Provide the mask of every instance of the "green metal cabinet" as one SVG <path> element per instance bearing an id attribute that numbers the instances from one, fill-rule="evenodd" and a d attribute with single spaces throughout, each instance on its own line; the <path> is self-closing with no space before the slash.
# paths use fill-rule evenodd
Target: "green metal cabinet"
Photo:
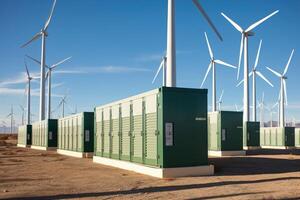
<path id="1" fill-rule="evenodd" d="M 258 122 L 245 122 L 243 126 L 244 126 L 243 133 L 243 145 L 246 147 L 259 147 L 260 145 L 260 123 Z"/>
<path id="2" fill-rule="evenodd" d="M 265 127 L 260 129 L 261 146 L 265 146 L 284 147 L 294 147 L 297 142 L 296 139 L 295 128 L 293 127 L 287 127 L 283 128 L 279 127 Z"/>
<path id="3" fill-rule="evenodd" d="M 24 126 L 19 126 L 18 131 L 18 144 L 28 146 L 26 145 L 31 145 L 32 143 L 32 126 L 30 125 L 22 125 Z"/>
<path id="4" fill-rule="evenodd" d="M 148 92 L 95 108 L 95 155 L 105 157 L 160 167 L 178 167 L 208 165 L 207 122 L 207 90 L 203 89 L 169 88 L 163 87 Z"/>
<path id="5" fill-rule="evenodd" d="M 93 152 L 94 150 L 94 112 L 84 112 L 80 113 L 65 117 L 58 120 L 58 148 L 64 150 L 79 152 Z"/>
<path id="6" fill-rule="evenodd" d="M 218 112 L 212 112 L 208 113 L 208 149 L 214 151 L 238 151 L 243 150 L 243 112 L 222 111 Z"/>
<path id="7" fill-rule="evenodd" d="M 33 123 L 32 126 L 32 144 L 33 146 L 48 147 L 57 147 L 57 119 L 48 119 L 50 120 L 45 120 L 38 122 Z"/>

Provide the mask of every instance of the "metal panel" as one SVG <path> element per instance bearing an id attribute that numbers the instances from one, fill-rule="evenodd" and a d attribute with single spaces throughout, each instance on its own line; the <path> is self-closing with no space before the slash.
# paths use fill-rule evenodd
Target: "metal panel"
<path id="1" fill-rule="evenodd" d="M 300 128 L 296 128 L 295 131 L 295 146 L 300 147 Z"/>
<path id="2" fill-rule="evenodd" d="M 130 145 L 131 137 L 131 103 L 130 101 L 128 102 L 123 102 L 121 105 L 121 115 L 122 119 L 121 126 L 122 133 L 121 134 L 121 159 L 124 160 L 130 160 L 131 144 Z"/>
<path id="3" fill-rule="evenodd" d="M 114 158 L 119 159 L 120 155 L 120 141 L 119 137 L 120 133 L 120 106 L 118 105 L 114 105 L 116 106 L 112 106 L 111 111 L 111 121 L 112 125 L 111 126 L 111 130 L 112 150 L 112 158 Z"/>
<path id="4" fill-rule="evenodd" d="M 220 138 L 220 134 L 219 129 L 220 131 L 219 120 L 219 113 L 217 112 L 211 112 L 213 113 L 208 113 L 208 149 L 211 150 L 221 150 L 220 143 L 221 143 Z"/>
<path id="5" fill-rule="evenodd" d="M 111 132 L 111 116 L 110 107 L 103 109 L 103 123 L 104 127 L 103 132 L 103 156 L 108 157 L 110 157 L 111 151 L 111 135 L 110 130 Z"/>
<path id="6" fill-rule="evenodd" d="M 132 109 L 133 115 L 132 120 L 133 118 L 132 137 L 132 144 L 133 148 L 132 153 L 133 158 L 132 158 L 135 162 L 139 162 L 139 163 L 143 162 L 143 99 L 141 98 L 133 101 L 132 102 Z"/>
<path id="7" fill-rule="evenodd" d="M 158 104 L 157 99 L 157 94 L 152 94 L 154 95 L 147 96 L 144 98 L 145 104 L 145 153 L 144 151 L 145 163 L 148 164 L 157 165 L 158 161 L 157 154 L 158 156 L 157 147 L 158 143 L 157 142 L 158 129 L 157 114 L 158 116 L 157 109 Z"/>
<path id="8" fill-rule="evenodd" d="M 103 150 L 103 119 L 103 110 L 101 109 L 96 109 L 96 114 L 95 112 L 96 118 L 96 132 L 95 130 L 96 135 L 94 136 L 96 136 L 95 141 L 96 139 L 95 145 L 96 145 L 95 149 L 96 151 L 96 155 L 98 155 L 102 156 Z"/>

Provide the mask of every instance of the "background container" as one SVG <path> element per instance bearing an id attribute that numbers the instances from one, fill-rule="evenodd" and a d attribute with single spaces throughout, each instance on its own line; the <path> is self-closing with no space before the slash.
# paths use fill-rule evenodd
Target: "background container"
<path id="1" fill-rule="evenodd" d="M 58 147 L 57 146 L 57 119 L 47 119 L 49 120 L 45 120 L 38 122 L 36 122 L 32 124 L 32 148 L 39 147 L 45 147 L 41 149 L 54 148 Z"/>
<path id="2" fill-rule="evenodd" d="M 243 136 L 243 140 L 244 148 L 260 147 L 260 122 L 245 122 L 244 125 Z"/>
<path id="3" fill-rule="evenodd" d="M 83 112 L 77 114 L 58 119 L 58 149 L 77 152 L 94 152 L 94 112 Z"/>
<path id="4" fill-rule="evenodd" d="M 18 146 L 22 147 L 26 147 L 31 145 L 32 141 L 32 126 L 30 125 L 22 125 L 24 126 L 19 126 L 18 131 Z"/>
<path id="5" fill-rule="evenodd" d="M 295 145 L 296 147 L 300 147 L 300 128 L 295 128 Z"/>
<path id="6" fill-rule="evenodd" d="M 293 127 L 287 127 L 283 128 L 279 127 L 263 127 L 265 128 L 261 128 L 260 133 L 261 131 L 260 138 L 261 142 L 261 146 L 264 148 L 273 147 L 295 147 L 295 128 Z"/>
<path id="7" fill-rule="evenodd" d="M 243 151 L 243 112 L 219 111 L 221 112 L 212 112 L 208 113 L 208 149 L 212 151 Z"/>
<path id="8" fill-rule="evenodd" d="M 95 108 L 95 155 L 97 156 L 133 162 L 163 168 L 185 167 L 190 166 L 208 165 L 207 123 L 207 89 L 201 89 L 169 88 L 164 87 L 109 104 Z"/>

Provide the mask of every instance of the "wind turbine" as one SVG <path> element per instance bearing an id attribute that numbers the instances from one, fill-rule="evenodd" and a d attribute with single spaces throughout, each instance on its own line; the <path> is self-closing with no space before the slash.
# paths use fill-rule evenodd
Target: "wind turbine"
<path id="1" fill-rule="evenodd" d="M 212 71 L 212 112 L 216 112 L 217 111 L 216 104 L 217 104 L 216 99 L 216 64 L 218 64 L 223 65 L 227 67 L 234 68 L 236 69 L 236 67 L 230 64 L 223 62 L 225 61 L 218 60 L 214 58 L 214 55 L 209 42 L 206 32 L 204 32 L 209 52 L 210 58 L 210 62 L 204 78 L 202 82 L 201 87 L 202 88 L 204 83 L 205 83 L 207 76 L 211 69 Z"/>
<path id="2" fill-rule="evenodd" d="M 221 104 L 223 103 L 223 99 L 224 91 L 223 89 L 222 92 L 220 96 L 218 101 L 219 111 L 221 111 Z"/>
<path id="3" fill-rule="evenodd" d="M 6 128 L 7 130 L 6 123 L 5 121 L 4 121 L 2 121 L 2 125 L 3 133 L 6 133 Z"/>
<path id="4" fill-rule="evenodd" d="M 249 121 L 250 116 L 249 111 L 249 84 L 248 73 L 249 69 L 248 62 L 248 37 L 254 35 L 253 29 L 255 28 L 268 19 L 279 12 L 279 10 L 277 10 L 264 18 L 256 22 L 244 30 L 235 22 L 223 13 L 221 13 L 223 17 L 233 25 L 241 34 L 241 41 L 239 57 L 238 70 L 237 79 L 239 79 L 240 68 L 241 62 L 242 53 L 244 52 L 244 102 L 244 106 L 243 121 L 245 122 Z"/>
<path id="5" fill-rule="evenodd" d="M 154 83 L 160 71 L 162 70 L 163 80 L 163 86 L 166 86 L 166 68 L 167 58 L 165 55 L 162 59 L 162 60 L 158 69 L 152 82 L 152 84 Z"/>
<path id="6" fill-rule="evenodd" d="M 243 109 L 243 107 L 239 108 L 238 109 L 238 105 L 236 103 L 235 106 L 236 112 L 241 112 Z"/>
<path id="7" fill-rule="evenodd" d="M 20 108 L 22 112 L 21 120 L 21 124 L 24 125 L 24 121 L 25 109 L 22 105 L 19 105 Z"/>
<path id="8" fill-rule="evenodd" d="M 60 102 L 58 106 L 58 108 L 62 107 L 62 117 L 66 116 L 65 115 L 65 104 L 67 103 L 66 100 L 67 96 L 65 96 L 67 95 L 63 96 L 61 101 Z"/>
<path id="9" fill-rule="evenodd" d="M 281 74 L 274 70 L 268 67 L 266 68 L 270 71 L 275 75 L 280 78 L 280 127 L 285 127 L 285 102 L 287 105 L 287 99 L 286 82 L 287 77 L 286 75 L 292 58 L 294 53 L 294 49 L 293 49 L 290 56 L 285 68 L 283 74 Z"/>
<path id="10" fill-rule="evenodd" d="M 27 82 L 27 125 L 31 124 L 31 119 L 30 121 L 31 115 L 30 116 L 31 111 L 31 82 L 35 77 L 30 76 L 30 75 L 27 64 L 25 59 L 24 58 L 25 70 L 26 68 Z"/>
<path id="11" fill-rule="evenodd" d="M 45 24 L 41 30 L 33 36 L 33 38 L 23 45 L 20 47 L 22 48 L 33 42 L 41 37 L 42 38 L 41 53 L 41 63 L 40 84 L 40 106 L 39 119 L 40 121 L 45 119 L 45 64 L 46 56 L 45 58 L 46 52 L 46 38 L 48 35 L 47 30 L 51 20 L 54 10 L 56 4 L 56 0 L 54 0 L 50 14 Z"/>
<path id="12" fill-rule="evenodd" d="M 14 117 L 13 105 L 11 105 L 11 110 L 9 114 L 8 113 L 7 118 L 10 118 L 10 122 L 11 128 L 10 127 L 11 131 L 10 129 L 12 135 L 13 131 L 13 127 Z"/>
<path id="13" fill-rule="evenodd" d="M 258 101 L 258 106 L 260 110 L 260 126 L 263 127 L 264 127 L 264 109 L 265 105 L 264 98 L 265 94 L 264 96 L 264 92 L 263 92 L 261 101 L 259 103 Z M 254 120 L 256 121 L 255 117 Z"/>
<path id="14" fill-rule="evenodd" d="M 47 67 L 48 71 L 46 74 L 46 80 L 48 77 L 48 111 L 47 115 L 48 119 L 51 119 L 51 83 L 52 71 L 57 67 L 68 60 L 72 58 L 70 57 L 67 58 L 62 60 L 55 64 L 50 66 L 50 68 L 48 65 L 44 65 Z M 36 59 L 32 57 L 27 55 L 27 57 L 31 59 L 37 63 L 40 64 L 40 62 Z"/>

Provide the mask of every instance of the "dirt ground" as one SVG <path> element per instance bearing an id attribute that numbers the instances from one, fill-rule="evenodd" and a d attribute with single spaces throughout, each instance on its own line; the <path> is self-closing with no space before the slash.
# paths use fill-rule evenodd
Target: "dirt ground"
<path id="1" fill-rule="evenodd" d="M 300 199 L 300 150 L 267 150 L 253 151 L 246 157 L 211 158 L 210 162 L 214 164 L 216 168 L 216 174 L 213 176 L 170 179 L 163 180 L 97 164 L 93 164 L 91 159 L 81 159 L 68 157 L 56 154 L 55 152 L 47 152 L 14 147 L 15 141 L 8 137 L 5 142 L 0 143 L 0 199 L 104 199 L 252 199 Z"/>

